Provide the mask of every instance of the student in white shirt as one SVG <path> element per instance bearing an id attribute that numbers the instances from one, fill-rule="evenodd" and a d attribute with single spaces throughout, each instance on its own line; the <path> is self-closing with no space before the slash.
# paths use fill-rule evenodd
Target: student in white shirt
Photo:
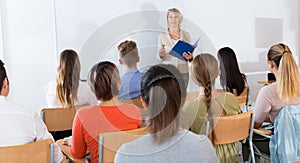
<path id="1" fill-rule="evenodd" d="M 0 123 L 0 133 L 1 137 L 0 142 L 0 147 L 7 146 L 19 145 L 37 141 L 49 138 L 53 138 L 49 132 L 48 132 L 46 127 L 44 123 L 37 113 L 35 112 L 9 102 L 7 99 L 9 92 L 9 81 L 7 77 L 5 67 L 4 69 L 4 64 L 0 59 Z M 55 143 L 54 148 L 54 161 L 57 163 L 62 162 L 63 156 L 58 146 Z M 42 163 L 47 160 L 41 160 Z"/>
<path id="2" fill-rule="evenodd" d="M 88 84 L 80 81 L 80 63 L 78 55 L 76 51 L 69 49 L 65 49 L 67 50 L 62 51 L 60 55 L 59 62 L 57 69 L 56 81 L 52 81 L 47 84 L 45 88 L 46 96 L 48 107 L 52 108 L 56 107 L 73 108 L 76 106 L 91 105 L 97 105 L 97 100 L 95 96 L 90 89 Z"/>

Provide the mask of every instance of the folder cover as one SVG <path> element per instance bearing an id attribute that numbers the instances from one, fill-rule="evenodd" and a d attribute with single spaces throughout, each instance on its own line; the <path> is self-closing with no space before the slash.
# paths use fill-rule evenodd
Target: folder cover
<path id="1" fill-rule="evenodd" d="M 194 43 L 196 44 L 192 45 L 188 43 L 181 40 L 178 40 L 174 46 L 169 53 L 169 54 L 178 58 L 184 61 L 186 61 L 186 60 L 183 56 L 182 54 L 185 52 L 190 52 L 192 53 L 197 46 L 200 39 L 200 38 Z"/>

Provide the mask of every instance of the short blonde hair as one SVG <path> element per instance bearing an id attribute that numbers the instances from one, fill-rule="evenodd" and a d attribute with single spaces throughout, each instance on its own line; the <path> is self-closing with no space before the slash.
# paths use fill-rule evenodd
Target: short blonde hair
<path id="1" fill-rule="evenodd" d="M 171 12 L 175 13 L 179 15 L 180 24 L 181 24 L 183 20 L 183 16 L 179 9 L 175 8 L 170 8 L 169 10 L 168 8 L 167 17 L 167 23 L 168 21 L 168 17 L 170 12 Z"/>
<path id="2" fill-rule="evenodd" d="M 300 76 L 298 68 L 296 63 L 292 55 L 292 53 L 290 49 L 287 45 L 281 43 L 279 44 L 273 45 L 269 50 L 267 56 L 269 61 L 273 61 L 275 64 L 278 70 L 277 77 L 278 86 L 277 87 L 277 94 L 279 99 L 289 101 L 287 100 L 292 99 L 299 96 L 300 94 Z"/>

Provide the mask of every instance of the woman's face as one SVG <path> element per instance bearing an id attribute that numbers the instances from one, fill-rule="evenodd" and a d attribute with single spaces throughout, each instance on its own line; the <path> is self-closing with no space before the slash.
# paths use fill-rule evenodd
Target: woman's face
<path id="1" fill-rule="evenodd" d="M 179 27 L 180 21 L 180 15 L 174 12 L 169 12 L 167 20 L 168 20 L 168 23 L 169 27 Z"/>

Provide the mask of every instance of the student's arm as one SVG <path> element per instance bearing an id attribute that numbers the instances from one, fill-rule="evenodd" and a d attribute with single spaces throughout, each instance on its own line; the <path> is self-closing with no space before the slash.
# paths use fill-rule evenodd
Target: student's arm
<path id="1" fill-rule="evenodd" d="M 35 114 L 34 117 L 35 132 L 36 136 L 36 141 L 42 140 L 50 138 L 54 141 L 54 140 L 51 134 L 49 133 L 45 124 L 41 118 L 38 114 Z M 54 161 L 55 163 L 59 163 L 62 162 L 63 158 L 63 155 L 60 149 L 57 145 L 58 144 L 54 143 Z"/>
<path id="2" fill-rule="evenodd" d="M 81 121 L 79 117 L 80 117 L 78 113 L 81 113 L 78 111 L 75 116 L 74 119 L 72 130 L 72 138 L 71 151 L 72 155 L 76 158 L 83 158 L 86 154 L 87 147 L 84 140 L 83 129 L 84 129 L 82 125 Z"/>
<path id="3" fill-rule="evenodd" d="M 254 111 L 255 117 L 255 121 L 254 128 L 257 128 L 261 126 L 261 125 L 266 119 L 269 115 L 269 113 L 271 109 L 272 105 L 271 104 L 271 96 L 268 90 L 268 86 L 264 86 L 260 91 L 256 99 L 255 107 Z"/>

